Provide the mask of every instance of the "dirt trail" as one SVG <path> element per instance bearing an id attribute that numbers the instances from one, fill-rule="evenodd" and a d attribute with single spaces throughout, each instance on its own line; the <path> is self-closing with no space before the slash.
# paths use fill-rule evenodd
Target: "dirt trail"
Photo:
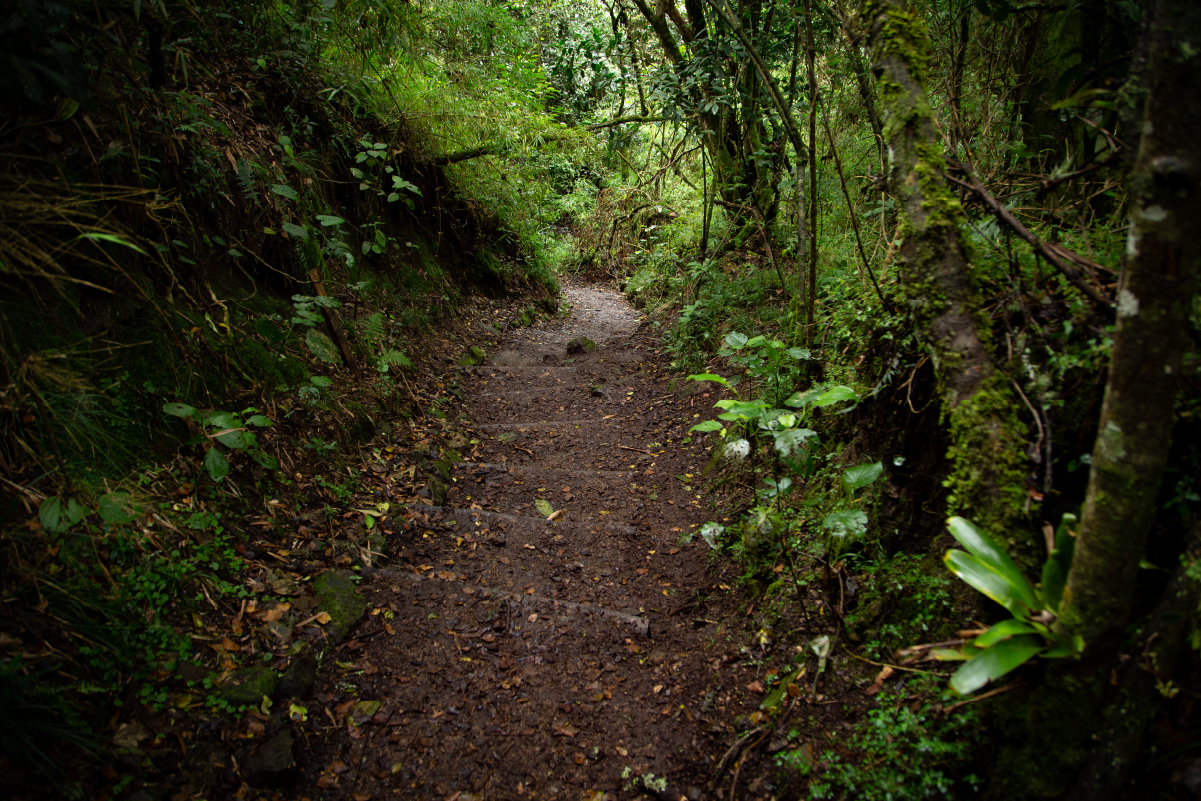
<path id="1" fill-rule="evenodd" d="M 680 538 L 713 515 L 699 478 L 707 455 L 698 443 L 680 444 L 696 415 L 710 416 L 710 399 L 675 397 L 656 337 L 618 293 L 592 286 L 566 289 L 567 317 L 541 328 L 519 329 L 490 361 L 466 371 L 464 403 L 475 438 L 463 448 L 444 506 L 419 508 L 423 523 L 405 546 L 410 568 L 394 567 L 365 579 L 360 589 L 372 611 L 350 641 L 326 655 L 309 714 L 333 725 L 310 737 L 303 785 L 325 787 L 327 797 L 556 798 L 632 797 L 624 772 L 667 779 L 672 797 L 713 798 L 706 775 L 732 742 L 732 717 L 755 709 L 760 698 L 744 690 L 755 671 L 731 664 L 751 634 L 716 623 L 731 602 L 716 586 L 722 577 L 709 574 L 709 549 L 698 537 L 685 545 Z M 568 343 L 583 335 L 599 345 L 593 352 L 568 354 Z M 541 497 L 563 514 L 550 521 L 535 506 Z"/>

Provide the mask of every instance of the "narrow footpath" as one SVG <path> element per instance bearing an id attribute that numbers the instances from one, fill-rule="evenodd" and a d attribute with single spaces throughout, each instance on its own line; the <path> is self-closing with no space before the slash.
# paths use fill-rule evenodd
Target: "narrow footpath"
<path id="1" fill-rule="evenodd" d="M 566 317 L 544 326 L 515 330 L 492 358 L 466 369 L 463 404 L 471 422 L 443 504 L 415 508 L 422 523 L 395 548 L 402 557 L 361 583 L 369 614 L 348 641 L 325 654 L 315 689 L 302 785 L 330 798 L 530 799 L 535 798 L 725 798 L 736 757 L 730 748 L 750 723 L 734 720 L 758 710 L 767 662 L 749 614 L 736 615 L 733 566 L 710 565 L 710 549 L 695 532 L 715 514 L 700 477 L 709 455 L 687 432 L 694 421 L 710 418 L 712 401 L 693 386 L 673 394 L 657 336 L 619 294 L 608 289 L 586 286 L 565 289 Z M 767 787 L 752 787 L 738 797 L 770 797 Z"/>

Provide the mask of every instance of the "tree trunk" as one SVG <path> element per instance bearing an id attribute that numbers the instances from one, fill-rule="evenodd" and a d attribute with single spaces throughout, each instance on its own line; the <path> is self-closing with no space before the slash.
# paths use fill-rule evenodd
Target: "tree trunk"
<path id="1" fill-rule="evenodd" d="M 938 374 L 944 418 L 950 429 L 950 472 L 944 483 L 949 489 L 948 510 L 968 518 L 1014 545 L 1025 499 L 1024 428 L 1017 419 L 1008 379 L 996 372 L 986 345 L 988 333 L 973 282 L 959 221 L 963 210 L 946 183 L 941 139 L 928 101 L 923 72 L 929 50 L 926 28 L 920 17 L 905 8 L 901 0 L 870 0 L 866 6 L 883 128 L 889 155 L 888 183 L 901 211 L 901 281 L 906 301 Z"/>
<path id="2" fill-rule="evenodd" d="M 1142 133 L 1130 178 L 1132 212 L 1125 267 L 1118 298 L 1116 331 L 1083 512 L 1057 630 L 1085 640 L 1083 659 L 1056 662 L 1026 704 L 1025 727 L 1012 733 L 1013 744 L 1000 753 L 994 772 L 994 791 L 999 797 L 1059 798 L 1075 784 L 1070 798 L 1097 801 L 1129 796 L 1128 772 L 1160 700 L 1154 682 L 1168 679 L 1187 629 L 1178 618 L 1195 611 L 1196 569 L 1183 571 L 1169 584 L 1150 623 L 1128 649 L 1124 679 L 1111 681 L 1121 648 L 1126 641 L 1139 563 L 1157 511 L 1156 499 L 1168 457 L 1182 353 L 1188 345 L 1188 314 L 1201 274 L 1201 146 L 1195 134 L 1201 124 L 1201 55 L 1180 56 L 1201 39 L 1201 7 L 1192 0 L 1157 0 L 1144 27 L 1147 61 L 1142 80 L 1133 79 L 1122 94 L 1143 101 L 1142 114 L 1135 115 Z"/>
<path id="3" fill-rule="evenodd" d="M 1201 7 L 1191 0 L 1159 0 L 1148 32 L 1151 36 L 1141 143 L 1131 178 L 1132 210 L 1125 268 L 1118 297 L 1117 322 L 1108 380 L 1079 535 L 1059 627 L 1085 638 L 1087 648 L 1104 647 L 1105 641 L 1119 633 L 1128 616 L 1138 564 L 1156 510 L 1155 499 L 1167 461 L 1181 361 L 1187 342 L 1188 313 L 1196 289 L 1201 251 L 1201 147 L 1197 135 L 1201 119 L 1201 56 L 1178 57 L 1201 38 Z"/>

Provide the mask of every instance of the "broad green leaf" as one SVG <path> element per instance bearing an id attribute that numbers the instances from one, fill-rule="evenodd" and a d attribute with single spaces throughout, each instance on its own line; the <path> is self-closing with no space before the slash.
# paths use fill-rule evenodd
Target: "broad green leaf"
<path id="1" fill-rule="evenodd" d="M 815 431 L 808 429 L 788 429 L 775 435 L 774 440 L 774 447 L 783 456 L 790 456 L 794 450 L 803 446 L 806 440 L 817 436 Z"/>
<path id="2" fill-rule="evenodd" d="M 330 378 L 322 376 L 314 376 L 310 378 L 311 385 L 324 388 L 327 387 L 332 386 L 333 382 Z"/>
<path id="3" fill-rule="evenodd" d="M 868 519 L 865 513 L 860 510 L 839 510 L 826 515 L 822 522 L 822 527 L 830 531 L 832 535 L 839 537 L 856 537 L 865 533 L 867 529 Z"/>
<path id="4" fill-rule="evenodd" d="M 339 225 L 345 222 L 343 218 L 331 215 L 316 215 L 316 219 L 320 222 L 323 227 L 326 227 Z"/>
<path id="5" fill-rule="evenodd" d="M 762 335 L 758 335 L 745 342 L 745 347 L 749 348 L 753 348 L 761 346 L 767 343 L 768 341 L 766 337 Z"/>
<path id="6" fill-rule="evenodd" d="M 852 467 L 845 471 L 843 478 L 845 484 L 852 490 L 860 489 L 873 483 L 883 474 L 883 468 L 881 462 L 876 462 Z"/>
<path id="7" fill-rule="evenodd" d="M 215 437 L 218 442 L 234 450 L 243 450 L 251 446 L 253 442 L 253 436 L 242 431 L 236 430 L 224 430 Z"/>
<path id="8" fill-rule="evenodd" d="M 230 465 L 228 459 L 219 451 L 217 447 L 213 447 L 208 452 L 204 461 L 203 466 L 206 472 L 214 482 L 219 482 L 223 480 L 230 471 Z"/>
<path id="9" fill-rule="evenodd" d="M 271 187 L 271 191 L 272 193 L 290 200 L 298 200 L 298 196 L 295 190 L 286 185 L 276 184 Z"/>
<path id="10" fill-rule="evenodd" d="M 307 239 L 309 235 L 306 228 L 289 222 L 287 222 L 282 224 L 281 228 L 286 232 L 299 240 L 303 240 Z"/>
<path id="11" fill-rule="evenodd" d="M 216 411 L 206 414 L 204 422 L 206 426 L 211 426 L 219 429 L 240 427 L 240 421 L 237 416 L 225 411 Z"/>
<path id="12" fill-rule="evenodd" d="M 255 449 L 250 452 L 251 457 L 260 465 L 269 470 L 274 470 L 279 467 L 279 463 L 277 459 L 262 452 L 261 450 Z"/>
<path id="13" fill-rule="evenodd" d="M 1004 550 L 986 534 L 964 518 L 958 517 L 950 517 L 947 522 L 949 532 L 972 554 L 1001 575 L 1012 585 L 1014 593 L 1031 609 L 1041 609 L 1042 605 L 1036 593 L 1020 570 Z M 1011 610 L 1016 615 L 1021 615 L 1018 611 Z"/>
<path id="14" fill-rule="evenodd" d="M 690 432 L 695 431 L 706 432 L 722 430 L 723 426 L 715 420 L 709 420 L 698 424 L 689 429 Z"/>
<path id="15" fill-rule="evenodd" d="M 858 396 L 852 388 L 844 386 L 833 386 L 820 393 L 812 402 L 815 407 L 826 407 L 842 401 L 851 401 L 858 400 Z"/>
<path id="16" fill-rule="evenodd" d="M 1018 667 L 1046 648 L 1041 637 L 1033 635 L 1023 635 L 1001 641 L 989 648 L 979 655 L 964 663 L 951 678 L 950 683 L 951 687 L 961 694 L 966 695 L 976 691 L 990 682 L 1005 675 Z"/>
<path id="17" fill-rule="evenodd" d="M 688 380 L 693 381 L 710 381 L 722 384 L 723 385 L 729 385 L 729 381 L 721 376 L 709 373 L 702 374 L 697 374 L 688 376 Z"/>
<path id="18" fill-rule="evenodd" d="M 724 399 L 716 402 L 715 407 L 725 409 L 735 418 L 724 415 L 718 416 L 722 419 L 749 419 L 758 417 L 763 410 L 769 407 L 769 404 L 762 400 L 743 401 Z"/>
<path id="19" fill-rule="evenodd" d="M 546 517 L 549 517 L 555 512 L 550 502 L 542 498 L 537 498 L 534 505 L 539 513 Z"/>
<path id="20" fill-rule="evenodd" d="M 163 411 L 170 415 L 183 418 L 189 418 L 194 416 L 197 412 L 197 408 L 181 403 L 168 403 L 163 405 Z"/>
<path id="21" fill-rule="evenodd" d="M 272 423 L 270 419 L 263 415 L 259 414 L 248 418 L 245 422 L 246 425 L 251 425 L 261 427 L 270 426 Z"/>
<path id="22" fill-rule="evenodd" d="M 795 360 L 807 360 L 811 359 L 811 351 L 807 349 L 796 347 L 787 350 L 786 353 Z"/>
<path id="23" fill-rule="evenodd" d="M 1002 621 L 991 627 L 983 634 L 978 636 L 972 643 L 975 647 L 983 649 L 990 647 L 1001 641 L 1015 636 L 1029 634 L 1042 635 L 1040 628 L 1026 621 L 1016 618 L 1011 618 Z"/>
<path id="24" fill-rule="evenodd" d="M 731 348 L 737 350 L 746 346 L 749 338 L 745 335 L 735 332 L 727 335 L 724 339 L 725 343 Z"/>
<path id="25" fill-rule="evenodd" d="M 338 351 L 329 337 L 315 328 L 311 328 L 307 333 L 305 342 L 310 351 L 318 358 L 327 363 L 336 364 L 339 359 Z"/>
<path id="26" fill-rule="evenodd" d="M 997 571 L 975 556 L 959 550 L 950 549 L 944 557 L 944 562 L 950 571 L 974 588 L 1005 607 L 1012 614 L 1019 617 L 1028 614 L 1031 607 L 1024 603 L 1021 594 L 1011 583 L 1007 577 Z"/>
<path id="27" fill-rule="evenodd" d="M 53 496 L 43 501 L 39 508 L 39 519 L 44 529 L 52 533 L 63 533 L 82 520 L 90 514 L 90 510 L 80 504 L 73 498 L 65 500 L 58 496 Z"/>
<path id="28" fill-rule="evenodd" d="M 802 392 L 796 392 L 784 402 L 785 404 L 796 408 L 803 408 L 807 406 L 811 403 L 821 394 L 823 390 L 819 388 L 815 388 Z"/>
<path id="29" fill-rule="evenodd" d="M 111 525 L 119 525 L 131 522 L 142 515 L 144 511 L 143 507 L 133 502 L 128 492 L 111 492 L 100 497 L 98 503 L 98 514 L 103 521 Z"/>

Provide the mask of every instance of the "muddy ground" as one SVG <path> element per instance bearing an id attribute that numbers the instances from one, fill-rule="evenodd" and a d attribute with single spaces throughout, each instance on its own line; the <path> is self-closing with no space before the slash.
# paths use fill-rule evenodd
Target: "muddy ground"
<path id="1" fill-rule="evenodd" d="M 391 563 L 363 579 L 358 591 L 368 602 L 368 614 L 348 641 L 325 652 L 296 750 L 295 796 L 338 798 L 588 798 L 611 797 L 732 798 L 783 798 L 771 757 L 794 731 L 790 746 L 821 750 L 840 728 L 841 706 L 826 699 L 832 688 L 814 683 L 814 669 L 792 681 L 807 656 L 803 645 L 821 634 L 836 635 L 833 615 L 813 614 L 822 603 L 792 604 L 789 630 L 763 631 L 755 603 L 737 589 L 735 564 L 714 554 L 696 533 L 704 522 L 721 516 L 724 499 L 708 497 L 701 474 L 711 454 L 688 427 L 711 416 L 713 399 L 669 371 L 656 331 L 618 293 L 595 285 L 566 288 L 565 317 L 509 334 L 492 358 L 463 370 L 463 438 L 443 505 L 427 484 L 411 506 L 414 525 L 390 536 Z M 767 695 L 783 688 L 773 715 L 759 711 Z M 858 670 L 840 680 L 829 670 L 825 682 L 865 681 Z"/>

